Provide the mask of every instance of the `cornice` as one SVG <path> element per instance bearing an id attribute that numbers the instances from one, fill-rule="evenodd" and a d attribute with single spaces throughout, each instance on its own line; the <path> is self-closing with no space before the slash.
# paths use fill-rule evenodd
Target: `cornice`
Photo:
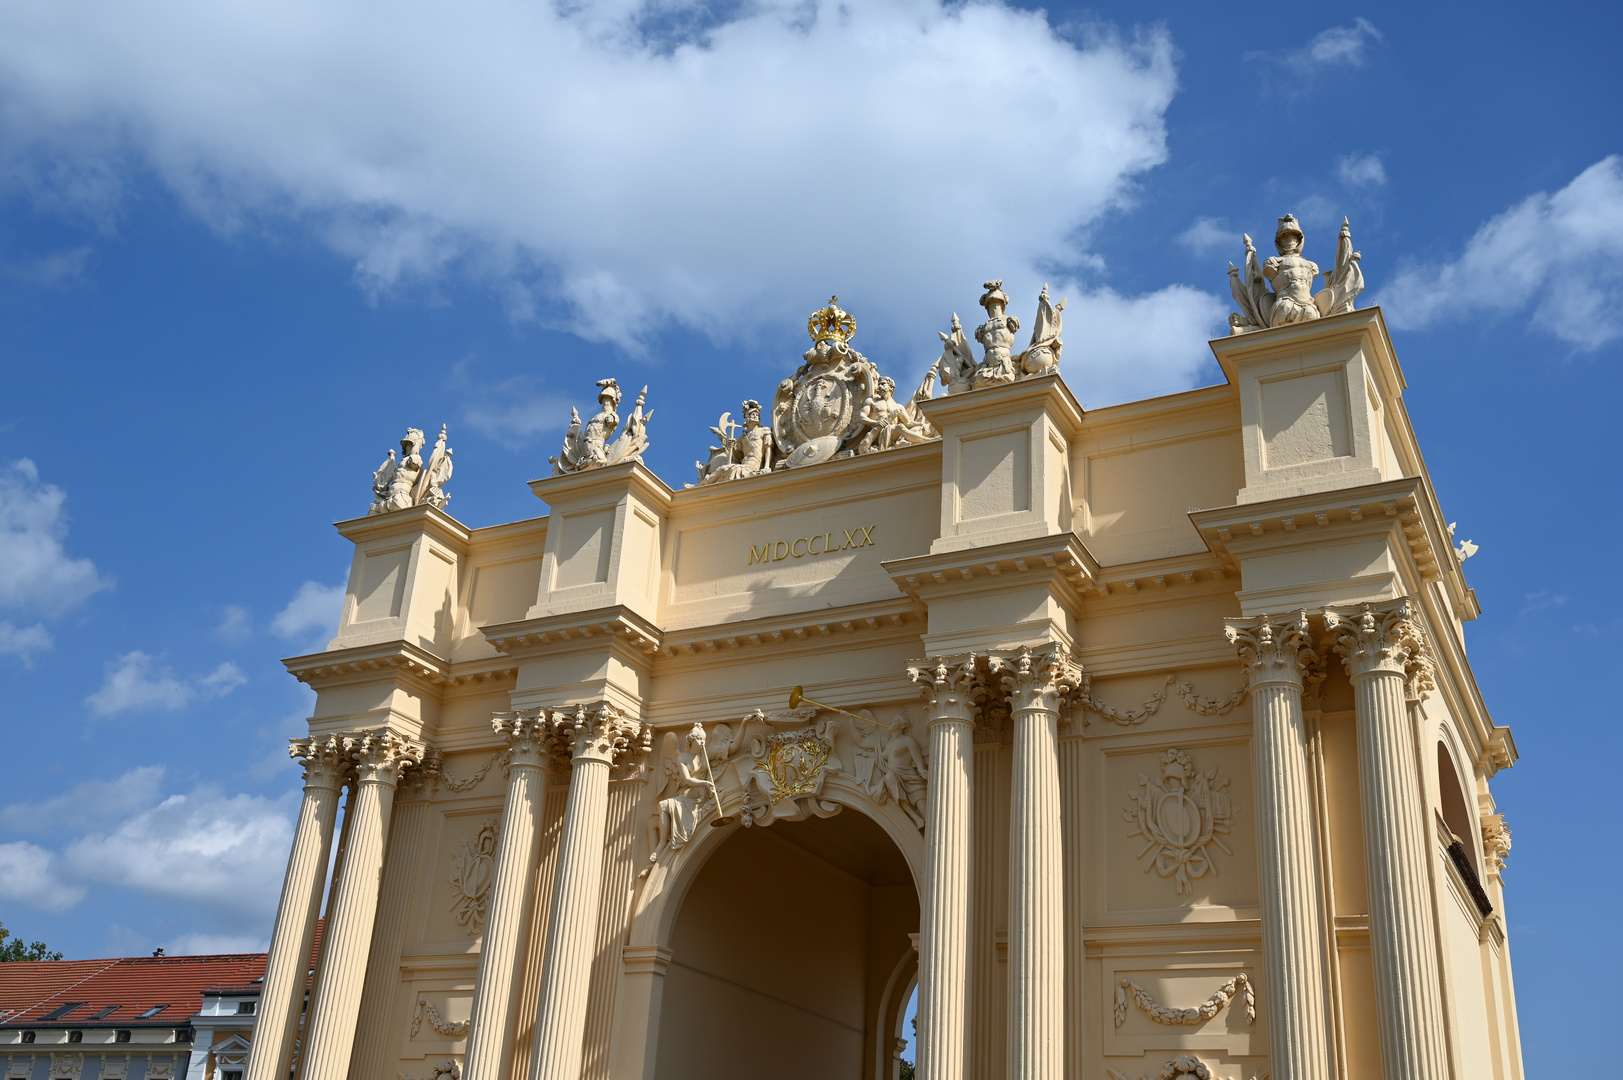
<path id="1" fill-rule="evenodd" d="M 1023 578 L 1034 580 L 1041 575 L 1062 580 L 1077 596 L 1098 581 L 1101 569 L 1078 535 L 1068 532 L 1004 543 L 885 561 L 882 565 L 900 590 L 922 603 L 927 597 L 949 591 L 956 593 L 983 591 L 1006 574 L 1013 580 L 996 582 L 1001 587 Z"/>
<path id="2" fill-rule="evenodd" d="M 1165 421 L 1171 418 L 1209 415 L 1227 420 L 1236 407 L 1236 387 L 1225 383 L 1192 390 L 1086 410 L 1083 437 L 1104 437 L 1119 428 L 1127 428 L 1137 432 L 1150 420 Z M 1231 424 L 1225 423 L 1218 430 L 1228 434 L 1232 429 Z"/>
<path id="3" fill-rule="evenodd" d="M 1136 597 L 1140 603 L 1158 599 L 1178 600 L 1187 599 L 1189 587 L 1199 587 L 1208 594 L 1216 584 L 1224 591 L 1233 592 L 1235 585 L 1231 563 L 1211 552 L 1203 551 L 1153 560 L 1143 560 L 1100 567 L 1088 587 L 1095 603 L 1106 598 Z"/>
<path id="4" fill-rule="evenodd" d="M 964 393 L 933 398 L 920 404 L 923 412 L 937 430 L 945 431 L 947 426 L 985 417 L 1006 415 L 1024 406 L 1043 405 L 1050 416 L 1058 422 L 1066 439 L 1071 441 L 1082 431 L 1083 409 L 1061 376 L 1055 374 L 981 388 Z"/>
<path id="5" fill-rule="evenodd" d="M 613 492 L 617 495 L 629 491 L 662 508 L 668 506 L 673 493 L 670 487 L 639 460 L 633 460 L 625 463 L 530 481 L 528 485 L 535 495 L 553 507 L 563 501 L 577 502 L 590 496 Z"/>
<path id="6" fill-rule="evenodd" d="M 1243 551 L 1263 537 L 1276 543 L 1295 533 L 1303 534 L 1294 540 L 1308 547 L 1329 536 L 1371 531 L 1383 520 L 1399 527 L 1423 583 L 1442 582 L 1448 589 L 1456 612 L 1463 621 L 1474 620 L 1480 612 L 1474 592 L 1467 585 L 1428 482 L 1422 477 L 1410 477 L 1373 484 L 1194 512 L 1187 515 L 1208 546 L 1232 570 L 1239 571 L 1237 551 Z"/>
<path id="7" fill-rule="evenodd" d="M 516 677 L 516 667 L 499 658 L 457 665 L 424 649 L 401 640 L 286 658 L 282 662 L 294 677 L 314 688 L 340 684 L 373 681 L 379 676 L 402 677 L 433 689 L 471 685 Z"/>
<path id="8" fill-rule="evenodd" d="M 515 657 L 530 656 L 543 652 L 573 651 L 620 641 L 649 656 L 658 651 L 662 637 L 661 629 L 624 605 L 484 626 L 479 630 L 498 652 Z"/>
<path id="9" fill-rule="evenodd" d="M 337 522 L 334 527 L 345 538 L 357 544 L 397 535 L 402 536 L 425 533 L 461 554 L 466 553 L 471 532 L 468 527 L 438 508 L 426 503 L 401 510 Z"/>
<path id="10" fill-rule="evenodd" d="M 727 622 L 666 632 L 657 652 L 664 658 L 680 660 L 686 657 L 724 656 L 737 650 L 772 649 L 831 639 L 838 641 L 849 635 L 859 641 L 874 642 L 876 637 L 892 637 L 909 626 L 918 626 L 923 620 L 923 611 L 909 599 L 898 598 L 880 602 L 794 613 L 737 622 Z M 905 636 L 917 637 L 916 632 Z"/>

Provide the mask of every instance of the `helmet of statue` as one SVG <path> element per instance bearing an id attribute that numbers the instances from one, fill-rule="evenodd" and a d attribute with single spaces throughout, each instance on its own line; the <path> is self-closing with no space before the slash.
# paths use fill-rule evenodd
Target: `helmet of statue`
<path id="1" fill-rule="evenodd" d="M 1299 246 L 1304 242 L 1304 235 L 1298 221 L 1292 213 L 1279 218 L 1275 238 L 1277 247 L 1280 241 L 1287 235 L 1294 235 Z"/>

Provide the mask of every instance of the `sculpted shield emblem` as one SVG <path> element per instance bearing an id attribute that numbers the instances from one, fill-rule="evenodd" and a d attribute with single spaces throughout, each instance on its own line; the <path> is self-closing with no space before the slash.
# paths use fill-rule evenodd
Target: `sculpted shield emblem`
<path id="1" fill-rule="evenodd" d="M 1152 869 L 1162 877 L 1173 878 L 1177 894 L 1192 894 L 1192 881 L 1217 872 L 1212 860 L 1212 848 L 1232 854 L 1220 837 L 1229 833 L 1235 811 L 1227 789 L 1228 779 L 1218 779 L 1216 769 L 1197 771 L 1187 753 L 1171 748 L 1161 755 L 1161 782 L 1139 773 L 1137 789 L 1129 789 L 1130 804 L 1123 809 L 1125 819 L 1137 826 L 1130 834 L 1146 841 L 1138 856 L 1151 858 L 1146 870 Z"/>
<path id="2" fill-rule="evenodd" d="M 809 379 L 797 388 L 792 409 L 793 426 L 801 441 L 842 434 L 851 421 L 854 408 L 853 397 L 847 382 L 830 373 Z"/>

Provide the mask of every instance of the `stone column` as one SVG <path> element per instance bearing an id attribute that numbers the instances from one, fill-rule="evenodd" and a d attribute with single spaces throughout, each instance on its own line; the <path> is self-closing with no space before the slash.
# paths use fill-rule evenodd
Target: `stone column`
<path id="1" fill-rule="evenodd" d="M 1308 770 L 1308 745 L 1302 701 L 1304 672 L 1313 659 L 1306 612 L 1286 618 L 1225 619 L 1225 634 L 1248 673 L 1253 709 L 1253 749 L 1264 962 L 1272 1076 L 1278 1080 L 1318 1080 L 1331 1075 L 1321 940 L 1320 872 L 1315 849 L 1316 823 Z"/>
<path id="2" fill-rule="evenodd" d="M 1064 1055 L 1064 975 L 1063 876 L 1058 767 L 1057 723 L 1062 700 L 1076 685 L 1081 673 L 1062 646 L 1054 645 L 1037 652 L 1024 648 L 1014 657 L 990 657 L 991 666 L 1008 693 L 1014 737 L 1010 848 L 1009 1007 L 1008 1080 L 1061 1080 Z"/>
<path id="3" fill-rule="evenodd" d="M 336 737 L 292 741 L 289 754 L 303 762 L 306 784 L 274 926 L 253 1037 L 245 1072 L 247 1080 L 286 1080 L 291 1069 L 293 1049 L 301 1017 L 318 916 L 324 889 L 340 793 L 349 764 L 344 741 Z"/>
<path id="4" fill-rule="evenodd" d="M 387 1060 L 392 1032 L 390 1021 L 395 1009 L 395 991 L 400 981 L 400 958 L 413 899 L 423 824 L 442 767 L 438 753 L 426 750 L 421 765 L 403 769 L 395 796 L 377 914 L 369 954 L 349 1080 L 388 1080 Z"/>
<path id="5" fill-rule="evenodd" d="M 421 760 L 421 748 L 384 729 L 353 740 L 358 782 L 349 816 L 346 849 L 338 870 L 322 947 L 322 969 L 303 1050 L 302 1076 L 308 1080 L 347 1080 L 354 1047 L 362 990 L 377 910 L 385 847 L 395 790 L 402 767 Z"/>
<path id="6" fill-rule="evenodd" d="M 1325 620 L 1354 687 L 1372 952 L 1383 1075 L 1408 1080 L 1444 1080 L 1449 1075 L 1439 963 L 1432 923 L 1428 860 L 1432 857 L 1419 773 L 1416 740 L 1407 705 L 1407 684 L 1417 692 L 1429 684 L 1429 660 L 1412 601 L 1401 597 L 1395 601 L 1325 610 Z"/>
<path id="7" fill-rule="evenodd" d="M 969 882 L 973 706 L 969 694 L 975 679 L 975 659 L 973 655 L 952 661 L 939 657 L 908 668 L 910 678 L 921 685 L 928 704 L 929 778 L 925 819 L 926 864 L 921 901 L 917 1066 L 920 1074 L 933 1080 L 963 1080 L 966 1075 L 966 982 L 969 940 Z"/>
<path id="8" fill-rule="evenodd" d="M 538 822 L 546 786 L 546 771 L 554 739 L 554 728 L 542 709 L 493 717 L 493 729 L 505 738 L 509 749 L 506 765 L 507 786 L 494 874 L 488 896 L 487 921 L 483 936 L 463 1068 L 464 1080 L 502 1080 L 508 1053 L 515 987 L 520 974 L 517 961 L 524 954 L 523 939 L 533 897 L 534 870 L 539 840 Z"/>
<path id="9" fill-rule="evenodd" d="M 593 707 L 579 706 L 567 720 L 572 746 L 572 771 L 548 931 L 532 1080 L 580 1080 L 593 947 L 601 887 L 610 770 L 613 762 L 635 744 L 640 724 L 623 718 L 606 702 Z"/>

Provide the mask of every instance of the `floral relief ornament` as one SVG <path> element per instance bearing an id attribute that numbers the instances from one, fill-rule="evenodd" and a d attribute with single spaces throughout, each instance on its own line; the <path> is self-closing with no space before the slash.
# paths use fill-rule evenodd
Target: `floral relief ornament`
<path id="1" fill-rule="evenodd" d="M 1174 878 L 1177 894 L 1192 894 L 1192 880 L 1217 873 L 1209 848 L 1215 847 L 1228 856 L 1233 854 L 1220 838 L 1230 833 L 1235 810 L 1227 788 L 1230 781 L 1217 779 L 1217 768 L 1197 773 L 1188 754 L 1174 747 L 1161 754 L 1161 778 L 1159 784 L 1140 772 L 1137 789 L 1129 789 L 1130 802 L 1123 810 L 1124 819 L 1138 826 L 1127 835 L 1144 838 L 1145 846 L 1136 854 L 1138 858 L 1150 857 L 1144 872 L 1153 870 L 1161 876 Z"/>

